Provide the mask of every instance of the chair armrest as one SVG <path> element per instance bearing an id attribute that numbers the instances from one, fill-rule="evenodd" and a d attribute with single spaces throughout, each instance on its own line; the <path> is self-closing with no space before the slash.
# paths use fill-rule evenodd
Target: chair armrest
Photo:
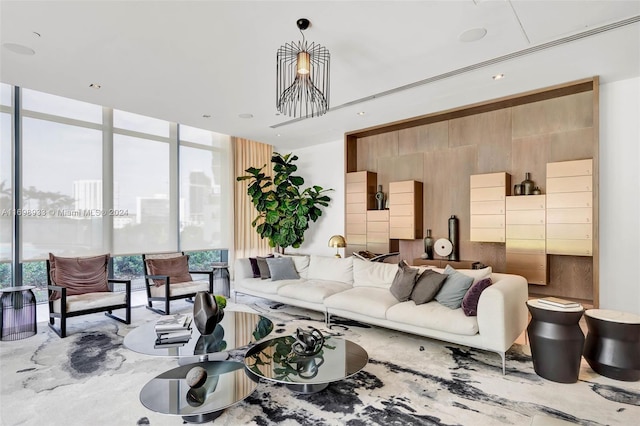
<path id="1" fill-rule="evenodd" d="M 130 293 L 131 289 L 131 280 L 117 279 L 108 279 L 108 283 L 114 283 L 125 284 L 125 291 L 128 293 Z M 110 291 L 114 292 L 113 291 L 113 286 L 110 286 Z"/>
<path id="2" fill-rule="evenodd" d="M 191 270 L 187 271 L 191 274 L 198 274 L 209 275 L 213 275 L 213 270 L 205 271 Z"/>
<path id="3" fill-rule="evenodd" d="M 61 293 L 65 293 L 66 295 L 66 287 L 55 285 L 50 284 L 46 286 L 48 290 L 52 290 L 57 291 Z"/>
<path id="4" fill-rule="evenodd" d="M 164 280 L 166 285 L 169 285 L 169 280 L 170 282 L 169 276 L 163 275 L 145 275 L 145 278 L 146 282 L 151 284 L 155 285 L 155 282 L 148 280 L 153 280 L 157 279 L 160 280 Z"/>

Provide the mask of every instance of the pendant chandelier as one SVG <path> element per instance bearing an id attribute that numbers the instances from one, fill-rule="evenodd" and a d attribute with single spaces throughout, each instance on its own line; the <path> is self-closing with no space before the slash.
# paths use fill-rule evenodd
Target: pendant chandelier
<path id="1" fill-rule="evenodd" d="M 277 80 L 276 84 L 277 94 L 276 106 L 279 112 L 288 116 L 308 118 L 325 114 L 329 107 L 329 71 L 330 55 L 328 49 L 315 43 L 310 43 L 305 40 L 303 31 L 307 29 L 310 24 L 309 20 L 301 18 L 296 23 L 303 37 L 302 41 L 288 43 L 280 47 L 277 52 Z"/>

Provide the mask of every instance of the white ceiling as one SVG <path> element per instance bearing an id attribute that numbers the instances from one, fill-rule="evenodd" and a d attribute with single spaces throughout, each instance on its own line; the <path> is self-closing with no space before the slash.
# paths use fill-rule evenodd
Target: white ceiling
<path id="1" fill-rule="evenodd" d="M 268 143 L 287 149 L 340 140 L 345 132 L 599 74 L 602 83 L 640 76 L 640 0 L 622 1 L 541 0 L 358 1 L 0 1 L 0 43 L 19 43 L 35 50 L 35 56 L 19 55 L 5 48 L 0 49 L 0 78 L 3 82 Z M 292 118 L 275 114 L 275 51 L 284 43 L 302 39 L 294 22 L 303 16 L 312 21 L 305 38 L 328 48 L 331 54 L 331 108 L 325 116 L 288 123 Z M 444 78 L 444 74 L 631 18 L 632 23 L 554 46 Z M 476 42 L 462 42 L 457 39 L 463 31 L 479 27 L 487 28 L 487 36 Z M 383 96 L 374 96 L 427 78 L 437 80 Z M 496 81 L 490 77 L 503 72 L 506 78 Z M 90 82 L 102 85 L 100 91 L 89 88 Z M 237 117 L 243 113 L 253 114 L 252 120 Z M 344 104 L 363 99 L 349 107 Z"/>

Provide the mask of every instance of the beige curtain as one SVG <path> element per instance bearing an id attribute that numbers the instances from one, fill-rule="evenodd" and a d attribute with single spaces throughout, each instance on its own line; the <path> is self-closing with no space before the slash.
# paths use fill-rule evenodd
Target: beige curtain
<path id="1" fill-rule="evenodd" d="M 244 258 L 259 255 L 265 255 L 272 252 L 267 239 L 262 239 L 251 225 L 257 214 L 247 193 L 248 181 L 236 181 L 234 193 L 235 220 L 234 239 L 234 258 Z M 233 137 L 232 141 L 234 154 L 234 173 L 236 177 L 246 174 L 245 170 L 250 167 L 260 168 L 266 165 L 263 171 L 268 175 L 273 176 L 271 161 L 273 147 L 270 145 L 246 139 Z"/>

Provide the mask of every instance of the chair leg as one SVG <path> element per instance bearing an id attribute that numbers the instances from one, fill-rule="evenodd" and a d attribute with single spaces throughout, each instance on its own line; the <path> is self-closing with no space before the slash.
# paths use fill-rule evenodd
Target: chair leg
<path id="1" fill-rule="evenodd" d="M 160 309 L 152 307 L 146 306 L 146 308 L 161 315 L 167 315 L 167 312 L 164 311 Z"/>
<path id="2" fill-rule="evenodd" d="M 170 313 L 170 300 L 171 299 L 167 298 L 165 300 L 165 309 L 166 315 L 169 315 Z"/>

